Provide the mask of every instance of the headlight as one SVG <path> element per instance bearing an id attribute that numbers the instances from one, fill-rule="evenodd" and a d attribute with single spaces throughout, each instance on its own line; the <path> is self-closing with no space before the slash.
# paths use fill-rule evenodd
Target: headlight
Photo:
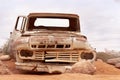
<path id="1" fill-rule="evenodd" d="M 20 56 L 23 57 L 32 57 L 33 56 L 33 52 L 28 50 L 21 50 L 20 52 Z"/>
<path id="2" fill-rule="evenodd" d="M 82 60 L 83 59 L 90 60 L 95 59 L 95 53 L 93 52 L 82 52 L 80 56 Z"/>

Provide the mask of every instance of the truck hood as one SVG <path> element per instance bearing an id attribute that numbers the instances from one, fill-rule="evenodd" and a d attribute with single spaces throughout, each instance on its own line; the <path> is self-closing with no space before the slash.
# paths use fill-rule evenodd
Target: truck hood
<path id="1" fill-rule="evenodd" d="M 34 49 L 38 48 L 36 49 L 41 48 L 45 48 L 43 49 L 47 48 L 51 48 L 50 49 L 54 48 L 55 50 L 55 48 L 60 49 L 67 49 L 65 48 L 69 49 L 80 48 L 84 48 L 84 49 L 88 47 L 88 44 L 86 44 L 87 40 L 85 36 L 81 35 L 80 33 L 65 31 L 61 31 L 57 32 L 59 31 L 53 31 L 55 32 L 51 31 L 44 32 L 41 31 L 37 32 L 27 32 L 22 35 L 23 36 L 29 36 L 29 43 L 31 46 L 31 48 L 36 48 Z"/>
<path id="2" fill-rule="evenodd" d="M 69 37 L 67 36 L 71 37 L 72 35 L 72 37 L 76 36 L 80 36 L 82 35 L 78 32 L 64 31 L 27 31 L 21 35 L 24 36 L 50 36 L 48 35 L 52 36 L 50 35 L 54 36 L 58 36 L 58 37 L 62 36 L 66 36 Z"/>

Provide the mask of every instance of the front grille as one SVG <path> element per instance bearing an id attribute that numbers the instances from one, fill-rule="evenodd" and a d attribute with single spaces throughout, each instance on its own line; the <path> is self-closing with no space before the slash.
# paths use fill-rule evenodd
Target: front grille
<path id="1" fill-rule="evenodd" d="M 45 55 L 48 59 L 51 58 L 53 59 L 47 61 L 54 61 L 52 60 L 56 61 L 54 60 L 59 61 L 67 61 L 65 62 L 69 61 L 68 62 L 70 61 L 75 62 L 79 61 L 79 55 L 80 57 L 79 53 L 75 52 L 49 52 Z"/>
<path id="2" fill-rule="evenodd" d="M 34 52 L 34 56 L 35 60 L 44 60 L 44 52 L 36 52 L 38 51 Z"/>
<path id="3" fill-rule="evenodd" d="M 62 37 L 58 36 L 60 37 L 54 36 L 49 36 L 51 35 L 47 36 L 31 36 L 30 40 L 29 44 L 30 42 L 30 48 L 33 49 L 65 49 L 63 48 L 67 49 L 71 48 L 72 43 L 73 39 L 74 38 L 68 37 Z"/>
<path id="4" fill-rule="evenodd" d="M 31 48 L 36 49 L 44 49 L 45 48 L 56 49 L 69 48 L 72 46 L 69 44 L 49 44 L 45 45 L 43 44 L 35 45 L 37 44 L 33 44 L 32 43 Z"/>
<path id="5" fill-rule="evenodd" d="M 40 51 L 36 52 L 35 50 L 34 54 L 35 60 L 44 60 L 46 62 L 76 62 L 80 60 L 80 54 L 77 52 L 76 51 L 72 52 L 73 51 L 65 52 L 52 52 L 48 51 L 44 52 L 38 52 Z"/>

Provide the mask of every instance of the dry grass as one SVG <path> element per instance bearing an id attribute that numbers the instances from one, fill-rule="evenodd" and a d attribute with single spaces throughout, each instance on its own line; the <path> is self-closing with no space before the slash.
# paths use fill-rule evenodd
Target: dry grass
<path id="1" fill-rule="evenodd" d="M 9 54 L 9 49 L 8 51 L 9 47 L 9 38 L 3 46 L 2 49 L 2 53 L 5 54 Z"/>

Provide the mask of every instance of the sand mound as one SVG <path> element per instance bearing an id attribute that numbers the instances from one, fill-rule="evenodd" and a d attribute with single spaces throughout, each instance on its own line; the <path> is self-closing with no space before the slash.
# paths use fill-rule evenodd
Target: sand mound
<path id="1" fill-rule="evenodd" d="M 5 64 L 1 61 L 0 62 L 0 75 L 7 74 L 12 74 L 12 72 L 10 72 L 10 71 Z"/>
<path id="2" fill-rule="evenodd" d="M 100 60 L 98 60 L 94 62 L 94 66 L 96 67 L 96 72 L 93 74 L 98 75 L 120 75 L 120 69 L 119 69 L 112 65 L 106 63 L 99 59 Z M 80 62 L 79 64 L 75 64 L 75 69 L 74 70 L 75 72 L 79 72 L 84 73 L 84 72 L 87 73 L 90 71 L 88 70 L 94 70 L 93 67 L 88 66 L 90 65 L 90 64 L 86 62 L 87 63 L 82 63 Z M 82 69 L 81 67 L 82 64 Z M 83 69 L 83 67 L 84 67 L 84 68 Z M 82 72 L 82 71 L 83 71 L 83 72 Z"/>
<path id="3" fill-rule="evenodd" d="M 120 69 L 116 68 L 114 67 L 116 66 L 111 65 L 106 63 L 101 60 L 98 60 L 94 62 L 94 66 L 96 67 L 96 73 L 95 71 L 94 75 L 120 75 Z M 10 60 L 9 61 L 5 61 L 1 62 L 0 60 L 0 74 L 11 74 L 10 70 L 11 71 L 12 71 L 13 74 L 18 74 L 22 73 L 20 72 L 19 71 L 15 69 L 15 65 L 14 62 L 16 61 Z M 83 65 L 84 68 L 84 66 L 87 67 L 88 67 L 88 70 L 88 71 L 91 70 L 92 66 L 89 70 L 89 65 L 90 64 L 86 64 L 86 65 L 87 66 Z M 85 63 L 81 63 L 80 61 L 80 65 L 83 64 L 85 64 Z M 79 65 L 76 64 L 76 66 L 80 67 L 79 66 Z M 83 68 L 86 69 L 83 71 L 86 71 L 87 69 Z M 89 62 L 85 62 L 87 63 Z M 79 71 L 79 68 L 78 69 Z"/>
<path id="4" fill-rule="evenodd" d="M 98 60 L 94 63 L 96 67 L 96 71 L 95 74 L 101 74 L 105 75 L 103 74 L 112 75 L 120 75 L 120 69 L 115 68 L 115 66 L 111 65 L 110 65 L 106 63 L 101 60 Z"/>

